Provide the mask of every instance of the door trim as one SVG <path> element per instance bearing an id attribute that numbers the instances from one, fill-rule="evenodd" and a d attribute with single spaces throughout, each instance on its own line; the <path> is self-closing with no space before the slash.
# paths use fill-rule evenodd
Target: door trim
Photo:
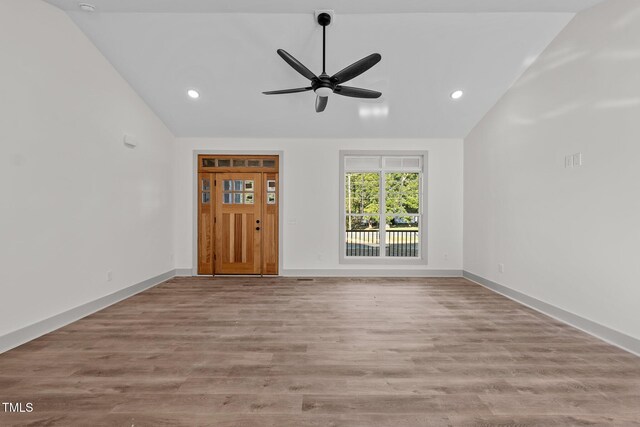
<path id="1" fill-rule="evenodd" d="M 285 170 L 285 160 L 284 151 L 278 150 L 192 150 L 192 166 L 191 170 L 192 178 L 192 190 L 191 194 L 192 200 L 192 235 L 191 276 L 198 276 L 198 208 L 199 200 L 198 187 L 199 183 L 198 174 L 199 167 L 198 160 L 198 155 L 236 155 L 241 156 L 264 155 L 279 156 L 279 196 L 278 213 L 280 224 L 278 231 L 279 244 L 278 247 L 278 275 L 281 275 L 284 270 L 284 241 L 283 237 L 284 233 L 284 207 L 286 199 L 286 188 Z M 208 274 L 202 277 L 210 277 Z"/>

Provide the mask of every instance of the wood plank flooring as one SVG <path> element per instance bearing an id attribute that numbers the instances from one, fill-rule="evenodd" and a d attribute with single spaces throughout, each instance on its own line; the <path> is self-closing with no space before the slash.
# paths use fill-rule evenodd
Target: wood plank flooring
<path id="1" fill-rule="evenodd" d="M 463 279 L 325 279 L 299 280 L 292 278 L 176 278 L 0 356 L 0 402 L 33 402 L 33 413 L 14 414 L 0 413 L 0 426 L 26 425 L 73 426 L 176 426 L 183 425 L 296 427 L 461 426 L 501 426 L 640 425 L 640 359 Z"/>

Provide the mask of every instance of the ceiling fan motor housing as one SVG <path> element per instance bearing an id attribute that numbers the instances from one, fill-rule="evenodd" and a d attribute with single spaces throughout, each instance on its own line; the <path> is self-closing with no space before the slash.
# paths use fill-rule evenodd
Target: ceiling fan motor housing
<path id="1" fill-rule="evenodd" d="M 320 96 L 327 96 L 331 94 L 335 88 L 336 82 L 332 81 L 330 77 L 324 73 L 320 75 L 319 74 L 318 78 L 311 81 L 311 85 L 314 92 Z"/>

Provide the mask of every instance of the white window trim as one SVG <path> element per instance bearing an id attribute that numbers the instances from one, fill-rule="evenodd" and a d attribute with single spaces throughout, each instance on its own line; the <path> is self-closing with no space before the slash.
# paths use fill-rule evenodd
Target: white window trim
<path id="1" fill-rule="evenodd" d="M 340 176 L 339 197 L 339 248 L 340 252 L 339 259 L 339 264 L 382 265 L 428 265 L 427 237 L 428 223 L 428 181 L 424 183 L 425 177 L 428 177 L 428 151 L 341 151 L 339 153 L 339 172 Z M 346 257 L 346 243 L 344 237 L 346 233 L 345 214 L 345 159 L 349 156 L 422 156 L 422 178 L 420 182 L 420 205 L 421 209 L 420 220 L 420 240 L 419 257 Z M 384 194 L 384 178 L 381 174 L 380 185 L 380 193 L 381 201 Z M 380 202 L 381 212 L 381 218 L 386 218 L 386 207 Z M 381 235 L 381 251 L 385 250 L 383 244 L 386 237 Z M 378 172 L 389 171 L 381 166 Z M 372 169 L 361 172 L 376 172 Z M 355 169 L 348 172 L 357 172 Z M 408 169 L 401 172 L 410 172 Z"/>

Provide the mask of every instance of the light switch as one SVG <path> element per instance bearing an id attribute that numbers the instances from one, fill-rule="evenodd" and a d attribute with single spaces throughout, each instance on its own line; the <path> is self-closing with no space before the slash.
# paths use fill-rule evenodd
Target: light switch
<path id="1" fill-rule="evenodd" d="M 573 166 L 573 156 L 569 155 L 567 156 L 565 156 L 565 168 L 572 168 Z"/>
<path id="2" fill-rule="evenodd" d="M 582 166 L 582 155 L 581 153 L 577 153 L 572 156 L 572 162 L 574 167 L 577 167 Z"/>

